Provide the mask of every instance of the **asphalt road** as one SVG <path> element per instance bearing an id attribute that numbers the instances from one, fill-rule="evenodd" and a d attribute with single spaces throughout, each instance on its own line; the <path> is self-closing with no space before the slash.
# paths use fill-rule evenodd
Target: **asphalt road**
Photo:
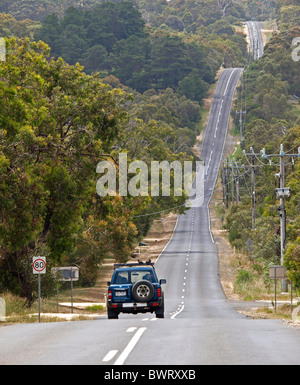
<path id="1" fill-rule="evenodd" d="M 263 56 L 264 51 L 264 47 L 263 42 L 261 31 L 259 24 L 259 22 L 253 21 L 249 21 L 247 22 L 248 32 L 249 30 L 250 44 L 251 51 L 253 54 L 253 60 L 256 60 Z"/>
<path id="2" fill-rule="evenodd" d="M 208 205 L 215 183 L 223 149 L 232 97 L 238 80 L 241 74 L 241 69 L 225 69 L 218 82 L 206 133 L 202 154 L 202 158 L 205 162 L 205 195 L 203 203 L 200 207 L 193 207 L 186 214 L 179 217 L 173 237 L 156 263 L 156 269 L 160 278 L 166 278 L 165 293 L 165 319 L 157 319 L 152 314 L 136 315 L 120 315 L 118 320 L 109 320 L 105 317 L 90 321 L 14 325 L 0 328 L 0 364 L 8 364 L 105 365 L 111 370 L 112 365 L 125 365 L 132 370 L 137 365 L 146 365 L 152 369 L 159 365 L 192 365 L 213 364 L 231 365 L 246 364 L 255 365 L 300 364 L 300 329 L 290 327 L 277 320 L 253 320 L 235 311 L 224 295 L 220 284 L 218 262 L 218 251 L 211 234 Z"/>

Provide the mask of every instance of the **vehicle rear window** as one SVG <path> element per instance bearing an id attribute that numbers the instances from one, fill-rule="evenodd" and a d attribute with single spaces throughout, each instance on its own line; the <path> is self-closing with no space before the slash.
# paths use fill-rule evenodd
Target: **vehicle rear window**
<path id="1" fill-rule="evenodd" d="M 114 278 L 114 284 L 119 284 L 134 283 L 141 280 L 147 280 L 151 282 L 151 283 L 155 282 L 153 272 L 150 270 L 120 270 L 122 271 L 117 271 Z"/>

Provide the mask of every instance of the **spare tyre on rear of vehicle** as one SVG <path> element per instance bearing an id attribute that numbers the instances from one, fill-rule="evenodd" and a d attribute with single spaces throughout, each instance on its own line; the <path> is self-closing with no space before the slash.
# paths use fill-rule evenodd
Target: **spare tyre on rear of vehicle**
<path id="1" fill-rule="evenodd" d="M 153 298 L 155 291 L 154 287 L 151 282 L 150 282 L 146 280 L 140 280 L 133 284 L 132 289 L 132 295 L 136 302 L 149 302 Z"/>

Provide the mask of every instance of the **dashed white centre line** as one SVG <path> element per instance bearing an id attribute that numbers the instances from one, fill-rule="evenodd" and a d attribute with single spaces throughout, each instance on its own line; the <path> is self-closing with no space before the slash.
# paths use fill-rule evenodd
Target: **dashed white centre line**
<path id="1" fill-rule="evenodd" d="M 138 328 L 136 327 L 131 327 L 127 329 L 128 334 L 129 333 L 134 331 Z"/>
<path id="2" fill-rule="evenodd" d="M 184 305 L 182 305 L 180 309 L 175 313 L 171 316 L 171 319 L 175 319 L 176 316 L 181 313 L 184 309 Z"/>
<path id="3" fill-rule="evenodd" d="M 126 347 L 115 362 L 114 365 L 123 365 L 125 361 L 143 334 L 147 329 L 146 327 L 142 327 L 140 328 L 139 328 L 130 341 Z"/>
<path id="4" fill-rule="evenodd" d="M 114 358 L 115 355 L 117 354 L 118 350 L 112 350 L 110 351 L 109 351 L 105 357 L 104 357 L 102 361 L 105 362 L 107 362 Z"/>

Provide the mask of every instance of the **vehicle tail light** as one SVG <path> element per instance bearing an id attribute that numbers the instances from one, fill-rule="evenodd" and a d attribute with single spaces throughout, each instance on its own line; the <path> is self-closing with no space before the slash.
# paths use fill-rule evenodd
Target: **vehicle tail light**
<path id="1" fill-rule="evenodd" d="M 118 306 L 118 304 L 111 304 L 112 309 L 113 308 L 117 308 Z"/>
<path id="2" fill-rule="evenodd" d="M 160 297 L 161 297 L 161 288 L 157 288 L 157 296 Z"/>
<path id="3" fill-rule="evenodd" d="M 112 300 L 112 292 L 110 289 L 108 292 L 108 300 Z"/>
<path id="4" fill-rule="evenodd" d="M 152 306 L 159 306 L 159 303 L 152 303 Z"/>

